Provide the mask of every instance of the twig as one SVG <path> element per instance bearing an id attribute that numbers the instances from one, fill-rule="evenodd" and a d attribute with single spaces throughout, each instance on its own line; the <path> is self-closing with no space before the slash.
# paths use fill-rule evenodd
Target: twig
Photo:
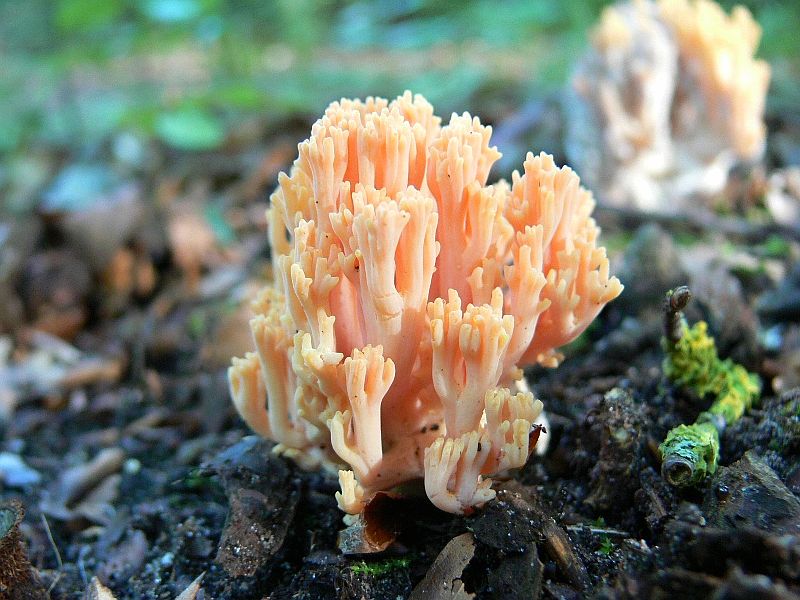
<path id="1" fill-rule="evenodd" d="M 688 288 L 683 286 L 668 292 L 665 303 L 663 348 L 666 355 L 663 368 L 665 376 L 673 383 L 691 389 L 700 397 L 713 396 L 714 400 L 708 409 L 700 413 L 692 425 L 682 424 L 670 430 L 659 448 L 662 459 L 662 476 L 673 486 L 682 487 L 698 484 L 716 471 L 719 457 L 720 433 L 737 420 L 756 402 L 760 394 L 761 385 L 758 376 L 747 372 L 743 366 L 719 358 L 714 339 L 707 334 L 707 323 L 700 321 L 690 328 L 681 314 L 691 296 Z"/>
<path id="2" fill-rule="evenodd" d="M 606 535 L 614 537 L 627 538 L 632 537 L 631 534 L 625 531 L 615 529 L 598 527 L 583 525 L 570 525 L 565 527 L 569 531 L 579 533 L 588 530 L 591 534 L 598 535 Z"/>
<path id="3" fill-rule="evenodd" d="M 58 567 L 57 575 L 51 583 L 47 591 L 49 595 L 62 576 L 63 566 L 63 562 L 59 551 L 54 539 L 48 522 L 43 512 L 40 516 L 48 539 L 54 551 Z"/>
<path id="4" fill-rule="evenodd" d="M 84 556 L 89 550 L 89 546 L 82 546 L 78 554 L 78 560 L 77 564 L 81 578 L 85 587 L 89 585 L 89 579 L 86 572 L 85 567 Z"/>
<path id="5" fill-rule="evenodd" d="M 664 336 L 670 344 L 676 344 L 680 339 L 682 335 L 684 322 L 683 323 L 682 312 L 688 303 L 692 296 L 690 289 L 686 286 L 681 286 L 669 291 L 666 296 L 664 306 Z"/>

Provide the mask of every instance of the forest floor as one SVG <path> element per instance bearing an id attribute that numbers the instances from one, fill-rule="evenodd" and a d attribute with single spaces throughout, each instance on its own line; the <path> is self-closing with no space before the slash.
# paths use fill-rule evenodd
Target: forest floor
<path id="1" fill-rule="evenodd" d="M 472 516 L 458 517 L 439 512 L 414 488 L 376 508 L 375 519 L 396 539 L 378 554 L 344 554 L 337 538 L 345 526 L 334 499 L 337 483 L 331 475 L 305 472 L 269 452 L 270 443 L 253 438 L 237 416 L 228 396 L 226 368 L 231 357 L 249 350 L 247 299 L 270 277 L 264 208 L 278 171 L 289 165 L 305 123 L 264 145 L 193 154 L 171 153 L 122 135 L 90 161 L 42 153 L 17 164 L 20 183 L 6 194 L 38 194 L 44 199 L 38 210 L 0 222 L 0 370 L 0 500 L 19 499 L 26 510 L 20 529 L 29 560 L 52 598 L 102 597 L 99 581 L 118 599 L 165 598 L 353 598 L 796 598 L 800 597 L 800 279 L 798 235 L 745 219 L 757 206 L 769 172 L 745 172 L 726 193 L 727 213 L 718 221 L 678 221 L 600 210 L 597 214 L 625 292 L 568 351 L 558 370 L 535 369 L 526 375 L 549 416 L 549 449 L 497 486 L 497 498 Z M 735 359 L 762 378 L 761 403 L 721 436 L 721 468 L 700 487 L 676 491 L 661 479 L 658 446 L 670 428 L 694 419 L 710 402 L 669 383 L 662 374 L 661 307 L 665 291 L 687 283 L 696 295 L 686 314 L 689 321 L 706 320 L 723 356 Z M 94 186 L 92 202 L 74 203 L 76 181 Z"/>

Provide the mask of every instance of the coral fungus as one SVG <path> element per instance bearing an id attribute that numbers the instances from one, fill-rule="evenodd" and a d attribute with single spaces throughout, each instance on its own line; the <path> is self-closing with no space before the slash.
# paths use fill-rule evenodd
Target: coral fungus
<path id="1" fill-rule="evenodd" d="M 595 202 L 570 168 L 558 168 L 550 155 L 527 155 L 523 174 L 515 173 L 511 184 L 486 185 L 491 167 L 501 154 L 490 143 L 491 129 L 469 115 L 454 115 L 444 127 L 425 98 L 407 93 L 391 102 L 378 98 L 334 102 L 314 125 L 289 174 L 281 174 L 268 211 L 275 281 L 253 302 L 255 317 L 250 321 L 256 351 L 234 360 L 229 375 L 232 398 L 243 419 L 258 433 L 277 442 L 276 451 L 292 457 L 307 469 L 322 466 L 339 469 L 339 507 L 358 514 L 374 493 L 420 477 L 433 504 L 451 513 L 465 513 L 493 498 L 490 475 L 524 465 L 537 439 L 535 423 L 543 405 L 529 392 L 510 392 L 524 365 L 538 363 L 554 367 L 560 359 L 557 348 L 576 338 L 623 287 L 610 275 L 605 249 L 596 245 L 599 230 L 590 216 Z"/>
<path id="2" fill-rule="evenodd" d="M 691 195 L 711 196 L 722 189 L 734 162 L 757 159 L 763 151 L 766 132 L 763 117 L 770 72 L 768 64 L 754 58 L 761 30 L 745 7 L 736 7 L 729 16 L 713 0 L 635 0 L 606 8 L 593 34 L 592 48 L 577 67 L 572 82 L 569 128 L 567 144 L 570 159 L 604 201 L 617 205 L 631 205 L 650 210 L 668 211 L 683 206 Z"/>

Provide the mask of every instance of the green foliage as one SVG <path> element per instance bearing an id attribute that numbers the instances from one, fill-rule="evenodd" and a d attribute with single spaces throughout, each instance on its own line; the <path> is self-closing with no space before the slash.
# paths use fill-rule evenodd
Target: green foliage
<path id="1" fill-rule="evenodd" d="M 761 246 L 761 251 L 765 257 L 782 259 L 790 257 L 791 246 L 787 239 L 781 235 L 773 234 L 768 237 Z"/>
<path id="2" fill-rule="evenodd" d="M 119 20 L 124 8 L 123 2 L 116 0 L 60 0 L 57 4 L 55 22 L 59 29 L 66 32 L 90 32 L 113 24 Z"/>
<path id="3" fill-rule="evenodd" d="M 188 150 L 205 150 L 212 149 L 220 145 L 225 136 L 225 130 L 220 121 L 211 113 L 198 108 L 187 107 L 160 114 L 155 122 L 155 131 L 159 138 L 169 145 L 179 149 Z"/>
<path id="4" fill-rule="evenodd" d="M 488 0 L 468 2 L 419 0 L 402 4 L 390 1 L 272 0 L 13 0 L 0 7 L 0 33 L 9 54 L 3 56 L 4 77 L 0 84 L 0 107 L 7 118 L 0 134 L 0 153 L 41 141 L 65 145 L 97 142 L 121 129 L 135 130 L 179 149 L 193 151 L 215 148 L 224 142 L 228 126 L 257 114 L 267 125 L 293 115 L 315 114 L 329 101 L 340 96 L 395 95 L 409 88 L 427 95 L 442 112 L 470 107 L 483 89 L 503 89 L 505 94 L 516 94 L 520 105 L 531 89 L 541 94 L 540 80 L 560 85 L 566 77 L 570 52 L 551 52 L 552 47 L 579 49 L 585 42 L 584 33 L 607 0 L 567 0 L 557 3 L 512 0 L 501 7 Z M 525 70 L 488 68 L 484 57 L 506 52 L 513 64 L 526 64 Z M 440 66 L 430 67 L 431 51 L 443 58 Z M 516 56 L 537 57 L 522 62 Z"/>
<path id="5" fill-rule="evenodd" d="M 606 556 L 609 556 L 613 551 L 614 545 L 608 534 L 604 533 L 600 535 L 600 545 L 597 551 Z M 599 529 L 604 529 L 607 525 L 603 516 L 601 516 L 591 522 L 592 526 Z"/>
<path id="6" fill-rule="evenodd" d="M 493 0 L 417 0 L 399 3 L 387 0 L 9 0 L 0 4 L 1 65 L 0 106 L 5 118 L 0 126 L 0 152 L 9 152 L 39 143 L 67 145 L 96 143 L 122 129 L 132 129 L 183 150 L 203 150 L 223 144 L 229 127 L 257 115 L 270 127 L 289 116 L 315 114 L 329 101 L 339 96 L 393 95 L 409 88 L 427 95 L 444 115 L 451 110 L 476 109 L 485 94 L 517 105 L 562 87 L 573 61 L 587 45 L 586 33 L 609 0 L 509 0 L 500 4 Z M 800 40 L 791 24 L 800 21 L 800 2 L 745 1 L 765 30 L 762 55 L 774 64 L 773 106 L 796 107 L 800 94 L 798 79 Z M 726 9 L 736 2 L 725 0 Z"/>

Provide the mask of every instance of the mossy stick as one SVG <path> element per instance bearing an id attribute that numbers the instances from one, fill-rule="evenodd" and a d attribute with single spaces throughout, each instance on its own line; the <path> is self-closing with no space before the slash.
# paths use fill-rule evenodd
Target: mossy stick
<path id="1" fill-rule="evenodd" d="M 761 388 L 760 379 L 729 359 L 719 359 L 714 339 L 707 334 L 707 323 L 700 321 L 690 328 L 681 312 L 691 297 L 688 287 L 682 286 L 668 293 L 665 308 L 663 347 L 666 354 L 663 367 L 665 376 L 673 383 L 693 390 L 699 397 L 712 396 L 714 400 L 708 410 L 701 413 L 693 424 L 674 427 L 659 448 L 662 458 L 662 475 L 670 484 L 680 487 L 698 484 L 716 471 L 719 454 L 719 434 L 741 417 L 758 399 Z"/>

